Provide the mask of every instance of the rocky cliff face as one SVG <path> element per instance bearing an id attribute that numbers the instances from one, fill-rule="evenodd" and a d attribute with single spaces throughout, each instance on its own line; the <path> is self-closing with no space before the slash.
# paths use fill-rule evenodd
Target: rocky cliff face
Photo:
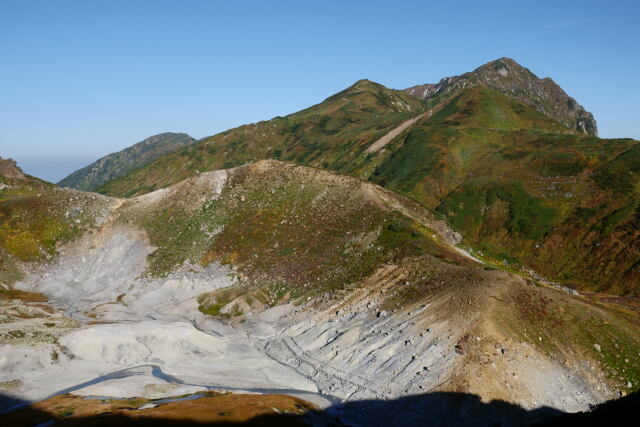
<path id="1" fill-rule="evenodd" d="M 108 181 L 119 177 L 147 164 L 163 155 L 195 143 L 195 139 L 184 133 L 163 133 L 148 138 L 134 145 L 119 152 L 113 153 L 101 158 L 92 164 L 73 173 L 62 180 L 58 184 L 64 187 L 82 190 L 91 191 Z"/>
<path id="2" fill-rule="evenodd" d="M 485 86 L 503 93 L 524 103 L 534 108 L 538 111 L 573 130 L 592 135 L 597 135 L 597 125 L 593 115 L 581 106 L 550 78 L 539 78 L 529 70 L 523 67 L 510 58 L 501 58 L 484 65 L 471 72 L 458 76 L 446 77 L 436 84 L 426 84 L 416 86 L 406 89 L 408 93 L 421 99 L 430 104 L 436 104 L 442 100 L 456 94 L 463 89 L 476 86 Z"/>
<path id="3" fill-rule="evenodd" d="M 25 175 L 21 169 L 13 159 L 4 159 L 0 156 L 0 177 L 13 181 L 25 179 Z"/>

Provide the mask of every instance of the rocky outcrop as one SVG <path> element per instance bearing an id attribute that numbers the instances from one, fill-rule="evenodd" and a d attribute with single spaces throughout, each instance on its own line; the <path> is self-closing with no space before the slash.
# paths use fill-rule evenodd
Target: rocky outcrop
<path id="1" fill-rule="evenodd" d="M 4 159 L 0 156 L 0 177 L 13 181 L 23 180 L 26 177 L 20 167 L 18 167 L 16 161 L 12 159 Z"/>
<path id="2" fill-rule="evenodd" d="M 427 84 L 410 87 L 406 91 L 428 103 L 435 104 L 441 100 L 454 95 L 462 89 L 481 85 L 496 90 L 534 108 L 538 111 L 573 130 L 592 135 L 597 135 L 597 124 L 592 114 L 581 106 L 550 78 L 539 78 L 529 70 L 523 67 L 510 58 L 501 58 L 484 65 L 471 72 L 456 76 L 444 78 L 436 84 Z"/>

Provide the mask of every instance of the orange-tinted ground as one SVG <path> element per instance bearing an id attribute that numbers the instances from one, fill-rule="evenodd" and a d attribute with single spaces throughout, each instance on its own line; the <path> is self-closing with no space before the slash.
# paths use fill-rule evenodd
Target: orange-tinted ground
<path id="1" fill-rule="evenodd" d="M 25 302 L 46 302 L 47 298 L 43 295 L 39 293 L 32 292 L 28 292 L 15 289 L 10 289 L 6 290 L 2 290 L 0 293 L 0 299 L 17 299 L 21 300 Z"/>
<path id="2" fill-rule="evenodd" d="M 53 420 L 56 426 L 84 426 L 161 425 L 201 425 L 205 424 L 218 425 L 245 423 L 251 425 L 278 425 L 293 426 L 306 425 L 299 417 L 311 410 L 317 409 L 314 405 L 301 399 L 281 394 L 221 394 L 209 392 L 201 394 L 197 399 L 165 403 L 159 403 L 140 398 L 126 399 L 90 399 L 70 394 L 60 395 L 34 404 L 26 408 L 0 417 L 0 426 L 32 426 Z M 144 405 L 157 404 L 157 406 L 143 409 Z"/>

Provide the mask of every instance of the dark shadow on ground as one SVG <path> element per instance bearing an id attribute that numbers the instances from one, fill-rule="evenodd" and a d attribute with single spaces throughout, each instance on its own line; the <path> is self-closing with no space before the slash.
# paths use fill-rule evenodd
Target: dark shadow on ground
<path id="1" fill-rule="evenodd" d="M 552 408 L 540 408 L 532 410 L 527 410 L 517 405 L 496 400 L 485 403 L 477 396 L 472 394 L 436 392 L 419 395 L 414 395 L 391 400 L 377 400 L 348 402 L 328 408 L 326 412 L 343 420 L 348 424 L 372 426 L 468 426 L 517 426 L 526 425 L 549 417 L 558 416 L 562 413 Z"/>
<path id="2" fill-rule="evenodd" d="M 624 397 L 618 399 L 605 402 L 597 406 L 588 412 L 569 414 L 564 414 L 535 424 L 535 427 L 571 427 L 575 426 L 586 427 L 607 426 L 605 427 L 634 426 L 640 425 L 640 392 L 636 392 Z"/>
<path id="3" fill-rule="evenodd" d="M 333 406 L 323 411 L 315 411 L 302 416 L 273 413 L 256 417 L 248 422 L 236 423 L 223 421 L 207 423 L 195 422 L 187 419 L 173 420 L 154 418 L 135 419 L 121 414 L 103 414 L 82 418 L 61 414 L 54 414 L 28 407 L 0 416 L 0 425 L 17 427 L 41 425 L 70 426 L 123 426 L 127 425 L 146 426 L 201 426 L 205 425 L 224 426 L 244 425 L 249 426 L 290 426 L 309 425 L 339 426 L 346 425 L 377 426 L 521 426 L 534 425 L 540 427 L 614 425 L 633 425 L 640 403 L 640 395 L 636 394 L 614 401 L 608 402 L 587 413 L 573 414 L 564 414 L 552 408 L 539 408 L 530 410 L 502 401 L 482 402 L 478 396 L 461 393 L 429 393 L 422 395 L 410 396 L 397 399 L 348 402 Z M 0 394 L 0 403 L 8 403 L 9 398 L 13 404 L 26 403 Z"/>

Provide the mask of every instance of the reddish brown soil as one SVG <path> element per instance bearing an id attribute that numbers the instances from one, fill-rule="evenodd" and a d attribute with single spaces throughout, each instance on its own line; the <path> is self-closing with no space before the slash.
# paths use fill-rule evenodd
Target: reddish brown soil
<path id="1" fill-rule="evenodd" d="M 243 423 L 251 425 L 279 425 L 292 426 L 307 425 L 299 417 L 309 411 L 318 409 L 313 404 L 291 396 L 279 394 L 226 394 L 204 393 L 201 398 L 161 404 L 153 408 L 139 409 L 143 404 L 154 403 L 146 399 L 114 399 L 107 400 L 89 399 L 69 394 L 61 395 L 36 403 L 24 409 L 0 417 L 0 426 L 32 426 L 52 420 L 55 426 L 82 426 L 161 425 L 219 425 Z"/>
<path id="2" fill-rule="evenodd" d="M 10 289 L 2 292 L 0 292 L 0 299 L 17 299 L 21 300 L 25 302 L 48 302 L 45 296 L 39 293 L 22 291 L 14 289 Z"/>

